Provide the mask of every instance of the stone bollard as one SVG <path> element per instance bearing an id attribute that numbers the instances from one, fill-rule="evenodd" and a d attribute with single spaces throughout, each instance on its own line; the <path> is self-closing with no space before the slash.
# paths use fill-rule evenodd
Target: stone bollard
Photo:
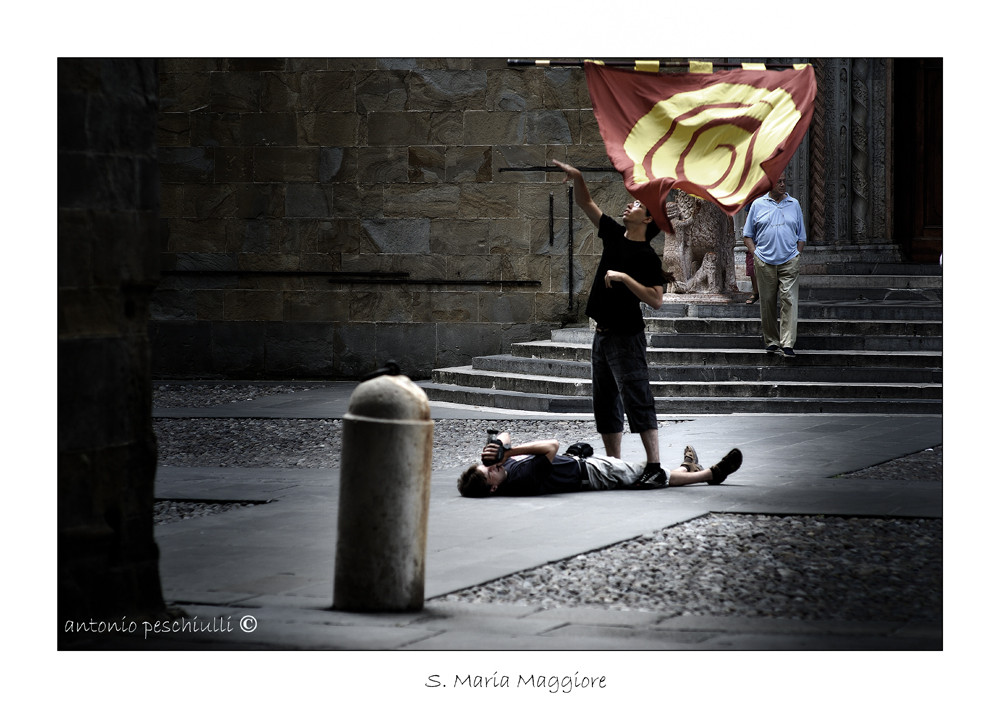
<path id="1" fill-rule="evenodd" d="M 345 611 L 413 611 L 423 608 L 427 522 L 429 503 L 433 430 L 428 399 L 425 393 L 407 377 L 399 375 L 384 375 L 362 382 L 353 392 L 343 422 L 343 441 L 334 587 L 334 609 Z"/>

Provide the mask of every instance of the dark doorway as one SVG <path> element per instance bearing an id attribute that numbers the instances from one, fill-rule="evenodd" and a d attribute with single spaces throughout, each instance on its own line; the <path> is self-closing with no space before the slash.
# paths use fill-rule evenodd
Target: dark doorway
<path id="1" fill-rule="evenodd" d="M 892 156 L 893 168 L 894 238 L 899 245 L 905 259 L 920 263 L 938 262 L 942 251 L 943 213 L 943 60 L 939 58 L 908 58 L 894 60 L 893 77 L 893 132 Z"/>

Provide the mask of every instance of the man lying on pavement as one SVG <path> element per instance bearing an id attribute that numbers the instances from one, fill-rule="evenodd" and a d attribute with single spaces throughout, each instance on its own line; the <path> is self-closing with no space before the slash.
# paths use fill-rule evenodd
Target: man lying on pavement
<path id="1" fill-rule="evenodd" d="M 629 462 L 616 458 L 593 454 L 589 445 L 578 443 L 566 450 L 565 454 L 557 454 L 561 443 L 554 439 L 533 441 L 512 447 L 509 433 L 503 432 L 483 448 L 481 462 L 473 464 L 460 475 L 457 485 L 460 493 L 467 497 L 510 496 L 529 496 L 569 492 L 621 489 L 658 489 L 669 486 L 682 486 L 699 483 L 720 484 L 742 465 L 742 452 L 734 448 L 714 465 L 705 470 L 698 463 L 698 455 L 690 445 L 685 448 L 684 460 L 678 468 L 668 471 L 663 469 L 652 479 L 644 483 L 637 482 L 644 470 L 645 462 Z"/>

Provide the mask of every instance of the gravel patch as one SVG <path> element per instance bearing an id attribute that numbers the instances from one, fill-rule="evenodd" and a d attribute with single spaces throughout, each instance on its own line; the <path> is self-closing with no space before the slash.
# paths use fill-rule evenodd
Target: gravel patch
<path id="1" fill-rule="evenodd" d="M 943 482 L 943 446 L 939 446 L 870 467 L 837 476 L 843 479 L 860 479 Z"/>
<path id="2" fill-rule="evenodd" d="M 249 467 L 308 468 L 339 467 L 342 421 L 330 419 L 309 420 L 211 418 L 159 418 L 152 422 L 158 440 L 159 460 L 161 465 L 184 467 Z"/>
<path id="3" fill-rule="evenodd" d="M 943 526 L 940 519 L 885 519 L 723 514 L 709 515 L 591 553 L 505 577 L 493 582 L 443 597 L 448 601 L 524 604 L 545 608 L 576 607 L 641 610 L 665 614 L 852 621 L 938 621 L 942 620 Z"/>
<path id="4" fill-rule="evenodd" d="M 203 502 L 168 500 L 155 503 L 154 516 L 154 525 L 168 524 L 193 518 L 215 515 L 227 511 L 255 506 L 258 502 Z"/>
<path id="5" fill-rule="evenodd" d="M 286 419 L 232 419 L 160 418 L 153 421 L 158 443 L 160 464 L 171 466 L 260 467 L 295 468 L 339 468 L 341 447 L 342 421 L 334 419 L 308 420 Z M 525 420 L 497 421 L 460 419 L 435 421 L 432 466 L 434 471 L 444 471 L 474 462 L 486 441 L 486 429 L 492 427 L 509 431 L 514 440 L 557 438 L 566 446 L 581 440 L 592 440 L 597 437 L 592 421 L 554 420 Z"/>
<path id="6" fill-rule="evenodd" d="M 170 383 L 162 382 L 153 384 L 153 407 L 158 408 L 176 408 L 180 407 L 201 408 L 253 400 L 261 397 L 309 390 L 316 386 L 308 384 L 283 384 L 209 383 Z"/>

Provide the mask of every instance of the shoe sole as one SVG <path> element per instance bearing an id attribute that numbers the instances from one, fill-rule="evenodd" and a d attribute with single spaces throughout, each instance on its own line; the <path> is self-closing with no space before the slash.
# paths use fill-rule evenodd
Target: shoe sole
<path id="1" fill-rule="evenodd" d="M 643 482 L 638 481 L 627 487 L 628 489 L 641 490 L 659 489 L 668 486 L 668 482 L 664 473 L 663 475 L 664 481 L 654 481 L 651 479 L 647 481 Z"/>
<path id="2" fill-rule="evenodd" d="M 725 479 L 736 471 L 741 467 L 743 459 L 742 452 L 738 449 L 733 449 L 722 458 L 719 463 L 713 466 L 713 479 L 707 483 L 713 485 L 718 485 L 723 483 Z M 723 474 L 722 479 L 715 481 L 714 474 L 715 469 Z M 722 469 L 725 464 L 726 467 L 733 465 L 731 469 L 723 473 Z"/>

